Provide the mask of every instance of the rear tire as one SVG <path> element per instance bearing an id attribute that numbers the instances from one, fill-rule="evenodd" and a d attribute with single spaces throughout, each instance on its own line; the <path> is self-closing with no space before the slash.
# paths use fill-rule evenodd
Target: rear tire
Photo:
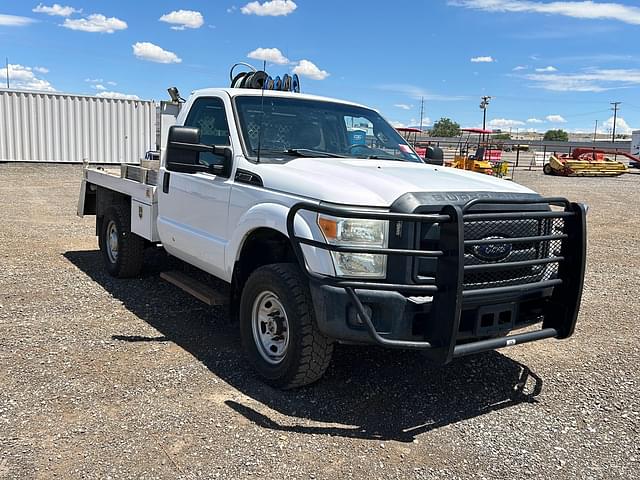
<path id="1" fill-rule="evenodd" d="M 545 163 L 547 164 L 544 164 L 543 169 L 544 174 L 549 175 L 554 175 L 554 171 L 550 164 L 549 163 Z"/>
<path id="2" fill-rule="evenodd" d="M 99 236 L 99 245 L 107 271 L 110 275 L 120 278 L 125 278 L 138 276 L 142 268 L 144 252 L 144 239 L 136 235 L 130 231 L 130 213 L 129 208 L 122 206 L 114 206 L 107 210 L 102 221 Z"/>
<path id="3" fill-rule="evenodd" d="M 240 327 L 243 346 L 250 361 L 265 382 L 277 388 L 290 389 L 310 384 L 321 378 L 330 362 L 333 351 L 333 342 L 319 331 L 316 325 L 313 306 L 306 279 L 296 264 L 273 264 L 258 268 L 251 275 L 243 288 L 240 305 Z"/>

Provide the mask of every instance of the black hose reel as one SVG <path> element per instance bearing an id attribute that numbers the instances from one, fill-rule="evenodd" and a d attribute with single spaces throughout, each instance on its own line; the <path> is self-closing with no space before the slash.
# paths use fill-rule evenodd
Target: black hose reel
<path id="1" fill-rule="evenodd" d="M 231 88 L 263 89 L 267 90 L 286 91 L 300 93 L 300 81 L 297 74 L 290 75 L 286 74 L 281 78 L 277 75 L 274 80 L 268 73 L 262 70 L 258 70 L 251 65 L 243 62 L 240 62 L 233 65 L 230 71 Z M 236 67 L 241 65 L 247 67 L 251 70 L 240 72 L 234 76 L 233 73 Z"/>

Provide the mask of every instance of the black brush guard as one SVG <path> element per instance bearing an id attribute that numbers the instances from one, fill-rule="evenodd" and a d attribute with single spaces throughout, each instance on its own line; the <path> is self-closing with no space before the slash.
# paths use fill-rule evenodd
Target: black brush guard
<path id="1" fill-rule="evenodd" d="M 573 334 L 581 301 L 584 277 L 586 253 L 586 206 L 561 198 L 505 199 L 474 199 L 463 205 L 444 205 L 437 214 L 410 214 L 365 210 L 346 207 L 307 203 L 298 203 L 291 208 L 287 220 L 287 228 L 295 253 L 307 276 L 322 284 L 344 289 L 375 343 L 388 347 L 423 350 L 436 362 L 447 363 L 456 357 L 548 338 L 566 339 Z M 491 244 L 522 242 L 562 240 L 560 256 L 526 261 L 527 266 L 559 263 L 556 278 L 525 284 L 469 289 L 464 289 L 464 273 L 468 270 L 478 271 L 519 267 L 522 262 L 489 263 L 485 265 L 464 265 L 464 247 L 482 244 L 488 240 L 464 240 L 464 221 L 530 220 L 531 219 L 563 219 L 563 234 L 518 238 L 490 239 Z M 295 218 L 300 210 L 346 218 L 376 219 L 400 222 L 438 224 L 440 229 L 439 248 L 432 250 L 339 246 L 298 236 L 294 227 Z M 476 301 L 487 295 L 535 292 L 553 288 L 541 329 L 497 338 L 478 340 L 470 343 L 456 344 L 464 299 Z M 305 260 L 302 244 L 334 252 L 378 254 L 430 258 L 437 258 L 436 275 L 432 278 L 422 278 L 420 284 L 412 283 L 401 284 L 389 283 L 384 280 L 360 280 L 323 275 L 310 270 Z M 432 312 L 437 321 L 424 341 L 409 341 L 386 338 L 378 332 L 357 294 L 358 289 L 395 291 L 433 296 Z M 471 210 L 488 204 L 509 206 L 539 204 L 559 207 L 563 210 L 475 213 Z"/>

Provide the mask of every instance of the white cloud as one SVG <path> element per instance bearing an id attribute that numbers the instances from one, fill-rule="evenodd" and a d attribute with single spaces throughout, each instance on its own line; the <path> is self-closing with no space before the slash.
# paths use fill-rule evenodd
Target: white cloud
<path id="1" fill-rule="evenodd" d="M 95 33 L 113 33 L 117 30 L 123 30 L 127 28 L 127 24 L 126 22 L 115 17 L 107 17 L 101 14 L 92 14 L 85 18 L 75 19 L 66 18 L 62 26 L 69 29 Z"/>
<path id="2" fill-rule="evenodd" d="M 248 3 L 240 9 L 242 13 L 248 15 L 254 14 L 260 16 L 285 16 L 291 14 L 297 7 L 296 3 L 291 0 L 270 0 L 262 3 L 255 1 Z"/>
<path id="3" fill-rule="evenodd" d="M 523 77 L 534 82 L 533 87 L 554 91 L 598 92 L 602 92 L 616 88 L 635 86 L 640 85 L 640 69 L 587 69 L 582 72 L 569 74 L 547 73 L 528 74 Z"/>
<path id="4" fill-rule="evenodd" d="M 315 64 L 308 60 L 304 59 L 299 61 L 297 65 L 292 69 L 293 73 L 310 78 L 316 80 L 323 80 L 330 75 L 327 71 L 319 69 Z"/>
<path id="5" fill-rule="evenodd" d="M 182 61 L 175 53 L 165 50 L 158 46 L 149 42 L 138 42 L 132 45 L 134 55 L 141 59 L 153 62 L 166 64 L 173 63 L 179 63 Z"/>
<path id="6" fill-rule="evenodd" d="M 419 86 L 408 84 L 383 84 L 376 87 L 381 90 L 388 91 L 398 94 L 405 95 L 413 99 L 419 100 L 421 99 L 435 101 L 456 101 L 469 99 L 467 97 L 461 96 L 455 96 L 443 95 L 431 93 Z"/>
<path id="7" fill-rule="evenodd" d="M 258 48 L 246 54 L 248 58 L 270 62 L 275 64 L 282 65 L 290 63 L 289 59 L 285 57 L 279 49 L 275 48 Z"/>
<path id="8" fill-rule="evenodd" d="M 136 95 L 120 93 L 121 92 L 107 91 L 102 91 L 95 96 L 99 97 L 116 99 L 135 100 L 139 100 L 140 98 Z"/>
<path id="9" fill-rule="evenodd" d="M 635 129 L 631 127 L 627 123 L 624 118 L 618 116 L 616 120 L 616 134 L 631 134 Z M 599 133 L 607 133 L 611 134 L 613 129 L 613 124 L 614 120 L 613 115 L 598 128 Z"/>
<path id="10" fill-rule="evenodd" d="M 82 11 L 69 6 L 62 6 L 56 3 L 51 6 L 46 6 L 40 3 L 40 4 L 31 10 L 36 13 L 43 13 L 52 16 L 58 16 L 67 17 L 75 13 L 81 12 Z"/>
<path id="11" fill-rule="evenodd" d="M 33 66 L 33 71 L 44 74 L 49 73 L 49 69 L 44 67 L 38 66 L 34 67 Z"/>
<path id="12" fill-rule="evenodd" d="M 105 86 L 101 84 L 96 84 L 92 86 L 97 90 L 105 91 L 107 90 Z"/>
<path id="13" fill-rule="evenodd" d="M 107 81 L 106 83 L 111 86 L 116 86 L 117 84 L 117 82 L 113 81 Z"/>
<path id="14" fill-rule="evenodd" d="M 11 88 L 28 90 L 51 91 L 55 91 L 55 88 L 46 80 L 37 77 L 35 73 L 37 70 L 34 68 L 17 64 L 9 64 L 9 79 Z M 0 68 L 0 80 L 3 87 L 6 83 L 7 75 L 7 67 Z M 43 67 L 38 68 L 43 69 Z"/>
<path id="15" fill-rule="evenodd" d="M 560 115 L 555 114 L 553 115 L 549 115 L 545 117 L 548 122 L 555 123 L 567 123 L 566 119 Z"/>
<path id="16" fill-rule="evenodd" d="M 529 68 L 528 66 L 527 66 L 520 65 L 513 68 L 513 71 L 520 71 L 525 70 Z"/>
<path id="17" fill-rule="evenodd" d="M 196 29 L 201 27 L 204 23 L 204 19 L 201 13 L 197 11 L 185 10 L 177 10 L 161 16 L 159 20 L 160 21 L 173 25 L 170 29 L 177 30 L 184 30 L 185 28 Z"/>
<path id="18" fill-rule="evenodd" d="M 536 68 L 535 71 L 538 72 L 556 72 L 558 69 L 556 67 L 552 66 L 546 66 L 548 67 Z"/>
<path id="19" fill-rule="evenodd" d="M 31 18 L 27 17 L 19 16 L 4 14 L 0 14 L 0 26 L 26 26 L 31 24 L 35 22 L 35 20 Z"/>
<path id="20" fill-rule="evenodd" d="M 545 2 L 525 0 L 449 0 L 449 5 L 493 12 L 535 13 L 565 16 L 582 19 L 600 19 L 615 20 L 630 24 L 640 25 L 640 7 L 625 5 L 621 3 L 585 1 L 559 1 Z"/>
<path id="21" fill-rule="evenodd" d="M 398 121 L 390 121 L 390 124 L 395 128 L 404 128 L 408 126 L 408 125 L 402 122 Z"/>
<path id="22" fill-rule="evenodd" d="M 492 56 L 479 56 L 477 57 L 473 57 L 469 60 L 473 63 L 492 63 L 496 61 Z"/>
<path id="23" fill-rule="evenodd" d="M 529 118 L 528 120 L 527 118 L 527 123 L 535 124 L 539 124 L 544 123 L 544 121 L 540 119 L 536 118 Z"/>
<path id="24" fill-rule="evenodd" d="M 232 6 L 226 9 L 227 13 L 232 13 L 236 11 L 237 9 L 238 8 L 234 5 L 232 5 Z"/>
<path id="25" fill-rule="evenodd" d="M 525 125 L 525 122 L 517 120 L 508 119 L 500 118 L 489 120 L 488 125 L 492 128 L 500 128 L 500 129 L 517 127 Z"/>
<path id="26" fill-rule="evenodd" d="M 413 106 L 414 105 L 402 104 L 394 104 L 394 108 L 395 107 L 405 110 L 410 110 Z"/>
<path id="27" fill-rule="evenodd" d="M 428 117 L 423 117 L 422 122 L 423 129 L 424 127 L 432 125 L 432 120 Z M 418 127 L 420 126 L 420 119 L 418 118 L 411 118 L 410 121 L 410 125 Z"/>

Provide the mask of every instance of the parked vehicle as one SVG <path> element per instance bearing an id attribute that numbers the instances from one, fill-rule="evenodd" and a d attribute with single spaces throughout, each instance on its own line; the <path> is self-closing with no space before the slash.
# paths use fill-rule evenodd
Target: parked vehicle
<path id="1" fill-rule="evenodd" d="M 503 148 L 505 152 L 510 152 L 512 151 L 517 152 L 515 151 L 528 152 L 530 149 L 530 145 L 526 144 L 508 144 L 503 147 Z"/>
<path id="2" fill-rule="evenodd" d="M 509 165 L 506 161 L 502 161 L 502 149 L 494 144 L 490 141 L 491 137 L 495 133 L 491 130 L 485 130 L 478 128 L 461 129 L 463 133 L 458 144 L 454 158 L 451 166 L 455 168 L 496 176 L 502 178 L 508 174 Z"/>
<path id="3" fill-rule="evenodd" d="M 227 301 L 239 323 L 243 346 L 251 363 L 266 382 L 281 388 L 298 387 L 319 380 L 330 362 L 335 341 L 422 350 L 430 360 L 444 364 L 460 356 L 547 338 L 566 339 L 573 334 L 581 299 L 585 260 L 585 206 L 560 198 L 545 198 L 518 184 L 466 171 L 425 164 L 397 132 L 374 110 L 354 103 L 299 93 L 252 88 L 212 88 L 192 92 L 169 131 L 158 171 L 132 166 L 118 174 L 92 167 L 84 168 L 78 215 L 96 215 L 96 233 L 106 268 L 114 277 L 136 277 L 142 269 L 144 248 L 160 244 L 169 254 L 228 283 Z M 208 286 L 167 271 L 165 277 L 209 304 L 222 300 Z M 373 133 L 373 144 L 350 144 L 349 128 L 355 118 Z M 538 328 L 521 332 L 517 330 L 534 325 Z"/>

